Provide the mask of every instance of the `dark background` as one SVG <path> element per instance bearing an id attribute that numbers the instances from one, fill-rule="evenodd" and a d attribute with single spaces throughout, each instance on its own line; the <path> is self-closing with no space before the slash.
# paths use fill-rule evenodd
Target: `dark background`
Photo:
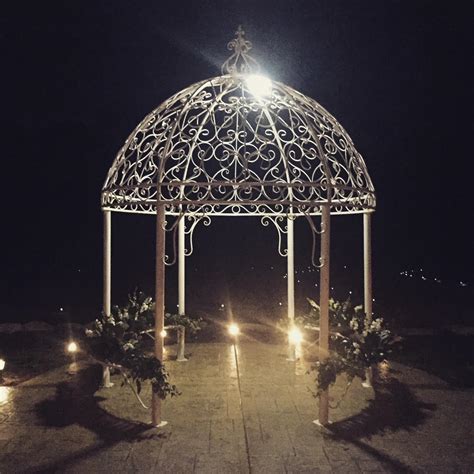
<path id="1" fill-rule="evenodd" d="M 377 192 L 378 205 L 374 220 L 374 280 L 377 312 L 401 324 L 439 325 L 450 322 L 471 323 L 472 272 L 472 114 L 473 2 L 393 1 L 219 2 L 112 1 L 22 2 L 1 9 L 2 164 L 2 273 L 1 320 L 56 318 L 93 319 L 101 305 L 102 254 L 102 220 L 99 191 L 115 155 L 131 131 L 145 115 L 173 93 L 201 79 L 220 74 L 220 66 L 229 54 L 225 46 L 241 23 L 254 46 L 252 52 L 268 75 L 317 100 L 343 124 L 365 159 Z M 285 302 L 285 260 L 277 255 L 276 232 L 251 219 L 214 219 L 212 227 L 196 229 L 196 252 L 188 261 L 188 311 L 215 313 L 222 302 L 244 317 L 283 313 Z M 113 215 L 113 303 L 122 303 L 135 284 L 152 292 L 154 260 L 154 217 Z M 334 217 L 332 255 L 333 295 L 342 300 L 351 290 L 356 303 L 362 300 L 362 217 Z M 304 296 L 317 297 L 317 271 L 309 272 L 310 234 L 303 222 L 296 227 L 297 298 L 299 311 L 306 310 Z M 176 268 L 168 270 L 168 308 L 176 304 Z M 413 269 L 412 277 L 399 274 Z"/>

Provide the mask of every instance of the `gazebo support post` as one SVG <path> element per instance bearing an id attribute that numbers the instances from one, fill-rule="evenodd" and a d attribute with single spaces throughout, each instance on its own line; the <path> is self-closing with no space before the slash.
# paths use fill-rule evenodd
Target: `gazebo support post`
<path id="1" fill-rule="evenodd" d="M 179 218 L 178 229 L 178 309 L 179 315 L 185 315 L 185 235 L 185 216 L 184 214 Z M 183 362 L 188 360 L 185 357 L 185 330 L 183 326 L 177 332 L 177 361 Z"/>
<path id="2" fill-rule="evenodd" d="M 322 362 L 329 356 L 329 300 L 330 278 L 330 205 L 326 205 L 322 209 L 321 219 L 322 221 L 321 250 L 320 289 L 320 326 L 319 349 L 319 361 Z M 329 408 L 328 395 L 328 390 L 324 390 L 319 397 L 319 419 L 315 422 L 321 426 L 325 426 L 329 423 L 328 412 Z"/>
<path id="3" fill-rule="evenodd" d="M 110 316 L 111 308 L 111 211 L 105 210 L 103 213 L 103 221 L 104 225 L 103 234 L 103 313 Z"/>
<path id="4" fill-rule="evenodd" d="M 165 255 L 165 204 L 157 200 L 156 240 L 156 257 L 155 294 L 156 301 L 155 310 L 155 357 L 163 363 L 163 340 L 161 333 L 164 327 L 165 290 L 165 265 L 164 261 Z M 167 422 L 161 420 L 161 399 L 153 391 L 152 398 L 152 424 L 157 427 L 163 427 Z"/>
<path id="5" fill-rule="evenodd" d="M 103 213 L 103 226 L 104 224 L 103 233 L 103 313 L 110 316 L 111 308 L 111 231 L 112 233 L 111 224 L 111 211 L 105 210 Z M 111 388 L 113 385 L 110 380 L 110 370 L 108 366 L 104 364 L 102 367 L 102 379 L 101 386 L 105 388 Z"/>
<path id="6" fill-rule="evenodd" d="M 371 227 L 371 213 L 365 212 L 363 215 L 363 238 L 364 260 L 364 311 L 369 321 L 372 320 L 373 311 L 372 273 L 372 260 Z M 373 372 L 373 368 L 371 367 L 366 369 L 365 380 L 362 385 L 367 388 L 372 388 Z"/>
<path id="7" fill-rule="evenodd" d="M 295 300 L 294 277 L 294 217 L 291 213 L 287 218 L 287 279 L 288 321 L 288 327 L 289 331 L 293 328 L 295 315 Z M 287 360 L 292 361 L 296 361 L 296 348 L 294 343 L 288 338 L 288 356 Z"/>

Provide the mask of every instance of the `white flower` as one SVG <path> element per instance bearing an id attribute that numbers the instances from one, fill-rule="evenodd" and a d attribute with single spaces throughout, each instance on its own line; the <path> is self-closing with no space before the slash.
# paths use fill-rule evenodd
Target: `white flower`
<path id="1" fill-rule="evenodd" d="M 351 329 L 355 331 L 357 330 L 359 326 L 356 318 L 352 318 L 349 324 Z"/>

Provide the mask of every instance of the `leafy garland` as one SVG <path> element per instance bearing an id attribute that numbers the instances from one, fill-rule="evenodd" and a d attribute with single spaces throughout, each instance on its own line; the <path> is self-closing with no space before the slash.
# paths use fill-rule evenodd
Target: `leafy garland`
<path id="1" fill-rule="evenodd" d="M 92 329 L 86 329 L 90 352 L 96 359 L 106 364 L 119 367 L 126 383 L 130 384 L 130 378 L 135 385 L 137 394 L 141 392 L 143 382 L 149 379 L 153 392 L 163 399 L 169 396 L 179 395 L 176 386 L 169 383 L 168 374 L 162 362 L 149 352 L 149 339 L 154 337 L 149 333 L 153 332 L 155 321 L 155 302 L 140 291 L 136 291 L 128 296 L 128 303 L 123 307 L 113 306 L 110 315 L 102 314 L 100 318 L 95 320 Z M 176 325 L 180 324 L 186 327 L 193 333 L 200 329 L 200 319 L 193 319 L 184 315 L 165 314 L 165 325 Z"/>
<path id="2" fill-rule="evenodd" d="M 383 318 L 368 318 L 361 306 L 354 307 L 349 299 L 343 302 L 339 302 L 329 299 L 329 325 L 331 345 L 331 352 L 327 358 L 312 365 L 311 369 L 316 372 L 317 391 L 315 396 L 320 396 L 323 391 L 327 390 L 330 385 L 334 384 L 338 375 L 342 373 L 346 374 L 349 386 L 355 376 L 363 377 L 364 370 L 385 360 L 392 350 L 394 344 L 401 340 L 385 327 Z M 300 324 L 319 327 L 320 315 L 320 308 L 315 301 L 307 298 L 312 310 L 308 314 L 296 319 Z"/>

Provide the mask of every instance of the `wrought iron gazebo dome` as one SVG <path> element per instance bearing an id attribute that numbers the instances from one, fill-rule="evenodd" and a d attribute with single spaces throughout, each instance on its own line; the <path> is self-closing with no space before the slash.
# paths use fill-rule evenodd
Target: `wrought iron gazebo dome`
<path id="1" fill-rule="evenodd" d="M 348 134 L 331 114 L 314 100 L 285 85 L 248 72 L 249 55 L 235 49 L 235 62 L 223 66 L 225 74 L 193 84 L 171 97 L 146 116 L 130 135 L 111 166 L 102 191 L 102 206 L 104 210 L 155 214 L 157 198 L 167 203 L 166 214 L 194 213 L 209 215 L 245 215 L 320 214 L 322 205 L 330 203 L 332 214 L 363 212 L 375 208 L 375 192 L 365 164 Z M 244 67 L 237 68 L 237 60 L 246 60 Z"/>

